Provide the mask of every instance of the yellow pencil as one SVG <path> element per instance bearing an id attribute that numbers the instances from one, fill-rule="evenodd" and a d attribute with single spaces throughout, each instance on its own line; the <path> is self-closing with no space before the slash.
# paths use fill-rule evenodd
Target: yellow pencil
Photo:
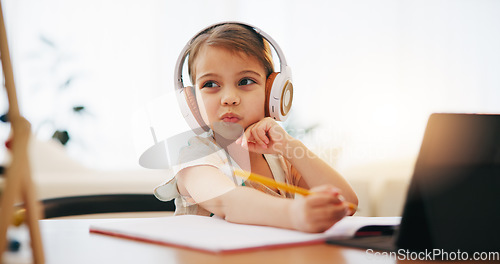
<path id="1" fill-rule="evenodd" d="M 260 183 L 267 186 L 281 189 L 289 192 L 296 193 L 306 196 L 314 193 L 303 188 L 297 186 L 285 184 L 285 183 L 278 182 L 270 178 L 259 175 L 255 173 L 251 173 L 240 170 L 234 170 L 235 175 L 248 180 Z M 350 210 L 354 212 L 358 209 L 356 205 L 349 202 L 346 202 Z"/>

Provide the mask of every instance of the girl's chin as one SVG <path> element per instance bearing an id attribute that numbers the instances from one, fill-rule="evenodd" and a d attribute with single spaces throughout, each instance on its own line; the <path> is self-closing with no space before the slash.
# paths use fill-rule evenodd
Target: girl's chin
<path id="1" fill-rule="evenodd" d="M 238 138 L 242 135 L 244 131 L 244 127 L 241 125 L 237 123 L 229 122 L 213 122 L 211 126 L 213 131 L 217 134 L 227 139 L 232 139 L 236 140 Z"/>

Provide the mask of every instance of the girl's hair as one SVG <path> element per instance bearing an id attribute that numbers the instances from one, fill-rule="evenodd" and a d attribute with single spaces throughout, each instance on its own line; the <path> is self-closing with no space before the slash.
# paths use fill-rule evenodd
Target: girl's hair
<path id="1" fill-rule="evenodd" d="M 242 52 L 249 56 L 252 56 L 261 62 L 266 72 L 266 78 L 274 71 L 274 69 L 271 51 L 269 43 L 258 33 L 252 28 L 245 25 L 234 23 L 226 23 L 228 24 L 216 25 L 207 29 L 196 36 L 193 40 L 188 51 L 189 56 L 188 61 L 188 69 L 191 80 L 194 86 L 196 73 L 194 70 L 194 63 L 200 50 L 204 46 L 212 46 L 225 48 L 231 51 L 238 52 Z"/>

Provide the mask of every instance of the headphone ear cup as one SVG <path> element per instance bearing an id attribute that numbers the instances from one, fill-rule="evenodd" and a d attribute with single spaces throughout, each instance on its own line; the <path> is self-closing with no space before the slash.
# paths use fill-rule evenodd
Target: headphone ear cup
<path id="1" fill-rule="evenodd" d="M 271 117 L 278 121 L 285 121 L 291 108 L 293 99 L 293 86 L 291 80 L 291 74 L 274 72 L 270 75 L 266 81 L 266 90 L 265 111 L 266 117 Z"/>
<path id="2" fill-rule="evenodd" d="M 273 85 L 274 81 L 278 75 L 278 72 L 274 72 L 270 74 L 266 81 L 265 90 L 265 115 L 266 117 L 270 117 L 271 116 L 270 111 L 270 102 L 271 92 Z"/>
<path id="3" fill-rule="evenodd" d="M 196 98 L 194 87 L 190 86 L 184 88 L 184 92 L 186 101 L 190 110 L 197 122 L 202 128 L 206 127 L 206 125 L 201 115 L 198 104 Z"/>

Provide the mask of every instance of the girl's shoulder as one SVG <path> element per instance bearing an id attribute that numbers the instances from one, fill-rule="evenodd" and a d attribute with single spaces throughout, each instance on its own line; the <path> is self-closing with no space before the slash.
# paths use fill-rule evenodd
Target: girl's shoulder
<path id="1" fill-rule="evenodd" d="M 188 141 L 188 146 L 212 146 L 216 145 L 215 141 L 213 137 L 210 132 L 206 132 L 200 135 L 192 136 Z"/>
<path id="2" fill-rule="evenodd" d="M 209 135 L 201 134 L 203 135 L 195 136 L 191 137 L 183 146 L 179 147 L 177 152 L 179 156 L 179 162 L 185 162 L 188 160 L 198 159 L 199 158 L 209 156 L 220 151 L 221 149 L 216 143 L 214 139 Z M 175 152 L 172 154 L 176 154 Z"/>

